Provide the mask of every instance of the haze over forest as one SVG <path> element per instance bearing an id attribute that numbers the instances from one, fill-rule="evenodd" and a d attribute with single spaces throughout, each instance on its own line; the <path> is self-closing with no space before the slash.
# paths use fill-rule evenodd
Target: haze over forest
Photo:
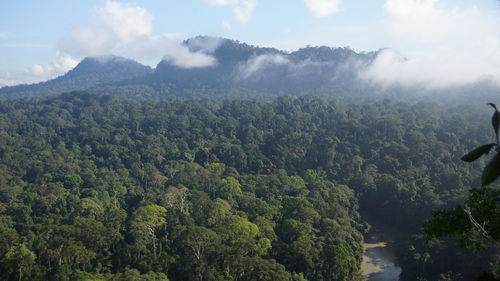
<path id="1" fill-rule="evenodd" d="M 500 105 L 500 8 L 498 1 L 402 0 L 295 0 L 85 1 L 30 1 L 26 3 L 0 2 L 0 280 L 153 281 L 183 280 L 210 281 L 395 281 L 500 281 L 500 190 L 496 179 L 500 176 L 499 112 L 495 104 Z"/>

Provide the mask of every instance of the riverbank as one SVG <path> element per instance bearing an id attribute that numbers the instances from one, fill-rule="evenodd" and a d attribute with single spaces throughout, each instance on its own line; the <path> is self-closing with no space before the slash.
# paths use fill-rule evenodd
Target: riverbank
<path id="1" fill-rule="evenodd" d="M 400 280 L 399 276 L 402 271 L 397 262 L 396 249 L 397 244 L 395 239 L 385 232 L 383 225 L 372 224 L 372 227 L 370 231 L 365 237 L 364 247 L 365 251 L 361 268 L 362 273 L 368 281 L 398 281 Z"/>

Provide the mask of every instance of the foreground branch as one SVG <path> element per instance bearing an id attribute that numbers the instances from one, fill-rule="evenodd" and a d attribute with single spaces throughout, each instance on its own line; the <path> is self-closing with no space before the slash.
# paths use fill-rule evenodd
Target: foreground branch
<path id="1" fill-rule="evenodd" d="M 485 228 L 485 221 L 482 226 L 479 222 L 478 223 L 472 215 L 471 211 L 469 206 L 465 205 L 464 212 L 468 215 L 469 219 L 472 224 L 474 228 L 476 228 L 479 233 L 487 240 L 498 246 L 500 246 L 500 242 L 493 238 Z"/>

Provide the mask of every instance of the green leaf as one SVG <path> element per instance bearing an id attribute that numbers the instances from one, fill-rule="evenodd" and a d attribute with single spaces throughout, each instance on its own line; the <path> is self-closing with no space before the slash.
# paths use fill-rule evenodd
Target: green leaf
<path id="1" fill-rule="evenodd" d="M 500 112 L 497 110 L 495 110 L 494 114 L 493 114 L 491 122 L 494 129 L 496 135 L 497 141 L 498 142 L 499 131 L 500 123 Z"/>
<path id="2" fill-rule="evenodd" d="M 500 177 L 500 153 L 497 153 L 493 158 L 488 164 L 483 171 L 481 183 L 483 187 L 493 182 L 499 175 Z"/>
<path id="3" fill-rule="evenodd" d="M 490 143 L 492 144 L 483 145 L 479 147 L 478 147 L 462 157 L 461 160 L 462 160 L 466 162 L 472 162 L 474 161 L 483 155 L 489 153 L 489 152 L 494 145 L 495 147 L 495 143 Z"/>

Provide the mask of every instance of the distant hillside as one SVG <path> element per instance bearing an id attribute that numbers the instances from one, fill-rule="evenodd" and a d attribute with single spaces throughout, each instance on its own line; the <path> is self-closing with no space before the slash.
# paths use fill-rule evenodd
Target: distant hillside
<path id="1" fill-rule="evenodd" d="M 53 95 L 64 92 L 94 88 L 104 84 L 144 76 L 154 71 L 149 67 L 132 60 L 116 56 L 108 56 L 106 57 L 88 57 L 82 60 L 76 67 L 65 74 L 54 79 L 35 84 L 27 85 L 20 85 L 0 88 L 0 96 L 5 97 L 29 97 Z"/>
<path id="2" fill-rule="evenodd" d="M 284 95 L 294 96 L 311 95 L 335 99 L 343 102 L 362 102 L 368 99 L 391 98 L 405 101 L 426 99 L 453 105 L 476 103 L 484 104 L 485 101 L 495 101 L 498 97 L 498 85 L 485 80 L 470 85 L 433 89 L 424 85 L 412 86 L 397 85 L 385 86 L 360 78 L 364 72 L 372 65 L 380 51 L 374 52 L 358 52 L 346 47 L 336 48 L 323 46 L 317 47 L 308 46 L 292 52 L 255 46 L 229 39 L 199 36 L 182 42 L 183 46 L 192 53 L 212 58 L 215 63 L 204 67 L 187 67 L 181 64 L 190 57 L 167 57 L 158 63 L 155 70 L 130 59 L 114 56 L 95 58 L 85 58 L 71 71 L 55 79 L 31 85 L 22 85 L 0 88 L 0 98 L 35 97 L 53 95 L 76 90 L 85 90 L 95 93 L 106 93 L 139 100 L 146 99 L 162 100 L 172 98 L 208 98 L 213 99 L 234 98 L 270 99 Z"/>
<path id="3" fill-rule="evenodd" d="M 150 98 L 189 97 L 197 96 L 204 97 L 238 97 L 264 95 L 297 94 L 303 92 L 314 92 L 319 90 L 342 87 L 347 92 L 353 92 L 351 88 L 359 86 L 357 75 L 358 71 L 372 62 L 377 53 L 359 53 L 347 48 L 315 47 L 306 47 L 290 53 L 272 48 L 264 48 L 250 45 L 233 40 L 200 36 L 184 41 L 183 44 L 192 52 L 200 52 L 213 57 L 217 63 L 213 66 L 190 68 L 182 68 L 167 60 L 160 61 L 154 70 L 132 60 L 119 57 L 86 58 L 72 70 L 58 78 L 36 84 L 0 88 L 0 96 L 5 98 L 47 96 L 75 90 L 90 90 L 96 92 L 104 92 L 136 98 Z M 206 42 L 218 42 L 209 50 L 205 49 Z"/>
<path id="4" fill-rule="evenodd" d="M 217 95 L 232 95 L 231 93 L 237 91 L 276 94 L 286 93 L 292 95 L 301 92 L 309 92 L 324 88 L 339 87 L 339 86 L 351 88 L 357 86 L 359 70 L 369 65 L 377 53 L 358 53 L 348 48 L 314 47 L 308 47 L 289 53 L 271 48 L 262 48 L 222 38 L 220 45 L 212 54 L 219 64 L 209 67 L 185 69 L 164 60 L 158 64 L 154 73 L 150 75 L 150 80 L 145 83 L 161 96 L 176 96 L 189 95 L 189 90 L 205 91 Z M 130 86 L 140 85 L 142 81 L 135 81 L 126 85 Z M 190 47 L 190 39 L 183 43 Z"/>

